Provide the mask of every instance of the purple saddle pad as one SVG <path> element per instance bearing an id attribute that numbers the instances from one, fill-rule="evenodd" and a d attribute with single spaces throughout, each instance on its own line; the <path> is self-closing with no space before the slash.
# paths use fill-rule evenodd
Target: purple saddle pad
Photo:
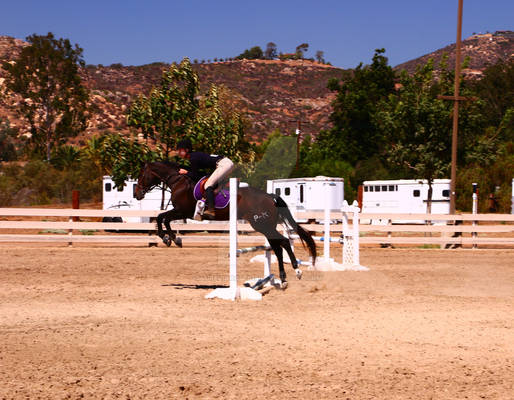
<path id="1" fill-rule="evenodd" d="M 229 203 L 230 199 L 229 190 L 225 189 L 221 189 L 215 196 L 215 208 L 221 209 L 226 207 Z M 202 189 L 204 180 L 208 177 L 203 177 L 205 178 L 200 179 L 198 183 L 195 186 L 193 192 L 195 199 L 198 200 L 205 201 L 203 198 L 203 193 Z"/>

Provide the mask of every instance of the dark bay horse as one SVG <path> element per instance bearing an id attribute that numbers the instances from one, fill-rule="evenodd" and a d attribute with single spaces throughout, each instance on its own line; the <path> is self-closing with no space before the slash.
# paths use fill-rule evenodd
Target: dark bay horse
<path id="1" fill-rule="evenodd" d="M 278 223 L 285 222 L 298 234 L 303 244 L 307 246 L 314 264 L 316 257 L 316 246 L 310 234 L 296 223 L 283 199 L 275 194 L 269 194 L 253 187 L 240 187 L 238 191 L 237 201 L 238 213 L 238 219 L 247 220 L 255 231 L 262 233 L 267 239 L 277 258 L 281 280 L 286 283 L 286 276 L 283 263 L 283 249 L 287 251 L 298 280 L 302 274 L 288 239 L 278 232 L 276 228 Z M 174 208 L 158 215 L 157 220 L 158 234 L 166 245 L 170 245 L 172 240 L 177 246 L 182 247 L 181 239 L 177 237 L 170 227 L 170 221 L 184 219 L 193 217 L 195 211 L 196 203 L 193 193 L 195 183 L 188 176 L 179 174 L 180 165 L 170 162 L 151 162 L 145 164 L 140 173 L 135 190 L 136 199 L 141 200 L 149 190 L 163 182 L 171 189 L 171 201 Z M 216 209 L 215 214 L 216 220 L 229 220 L 229 206 L 222 209 Z M 166 228 L 166 234 L 162 229 L 163 222 Z"/>

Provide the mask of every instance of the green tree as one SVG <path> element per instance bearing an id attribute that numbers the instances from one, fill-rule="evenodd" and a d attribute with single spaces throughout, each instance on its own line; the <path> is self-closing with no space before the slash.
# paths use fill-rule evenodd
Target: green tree
<path id="1" fill-rule="evenodd" d="M 190 136 L 195 145 L 196 150 L 203 151 L 228 157 L 237 164 L 244 164 L 246 169 L 251 168 L 253 163 L 255 154 L 250 143 L 246 140 L 245 135 L 246 127 L 247 123 L 239 112 L 230 106 L 230 94 L 226 88 L 212 85 L 208 93 L 201 102 L 194 125 L 191 130 Z"/>
<path id="2" fill-rule="evenodd" d="M 18 152 L 14 140 L 18 133 L 18 131 L 10 126 L 9 121 L 5 121 L 0 118 L 0 161 L 11 161 L 16 160 L 18 156 Z"/>
<path id="3" fill-rule="evenodd" d="M 249 59 L 247 60 L 256 59 L 262 59 L 264 58 L 264 54 L 260 46 L 255 46 L 250 49 L 245 50 L 245 51 L 235 58 L 238 60 Z"/>
<path id="4" fill-rule="evenodd" d="M 266 144 L 263 158 L 257 164 L 254 172 L 248 178 L 248 184 L 262 189 L 266 189 L 266 181 L 274 179 L 288 178 L 295 167 L 296 161 L 296 138 L 288 136 L 283 136 L 278 133 L 270 138 Z"/>
<path id="5" fill-rule="evenodd" d="M 299 45 L 296 48 L 295 52 L 297 56 L 299 59 L 303 59 L 305 55 L 306 52 L 308 51 L 309 45 L 308 43 L 303 43 Z"/>
<path id="6" fill-rule="evenodd" d="M 324 56 L 324 52 L 320 50 L 319 49 L 316 53 L 315 57 L 318 63 L 320 63 L 324 64 L 325 62 Z"/>
<path id="7" fill-rule="evenodd" d="M 269 60 L 273 60 L 273 59 L 277 58 L 277 47 L 275 43 L 271 42 L 270 41 L 267 45 L 266 49 L 264 53 L 265 58 Z"/>
<path id="8" fill-rule="evenodd" d="M 52 148 L 64 142 L 66 138 L 75 136 L 86 128 L 88 92 L 82 84 L 79 72 L 79 66 L 85 66 L 82 56 L 83 51 L 77 44 L 73 47 L 68 39 L 56 39 L 51 32 L 44 36 L 32 35 L 26 38 L 30 45 L 23 48 L 19 56 L 14 63 L 3 62 L 2 67 L 7 72 L 5 84 L 8 91 L 14 94 L 17 98 L 16 112 L 27 121 L 30 127 L 31 142 L 36 153 L 46 155 L 46 159 L 50 161 Z"/>
<path id="9" fill-rule="evenodd" d="M 80 163 L 81 159 L 81 153 L 80 149 L 70 145 L 63 145 L 53 149 L 52 154 L 51 163 L 54 167 L 62 170 L 65 169 L 69 169 L 73 168 Z"/>
<path id="10" fill-rule="evenodd" d="M 418 68 L 414 75 L 410 76 L 405 72 L 401 74 L 399 91 L 389 95 L 387 99 L 380 102 L 377 112 L 374 117 L 376 127 L 389 143 L 387 154 L 389 163 L 402 166 L 407 170 L 406 174 L 413 178 L 427 180 L 429 187 L 427 207 L 427 213 L 431 212 L 432 184 L 434 179 L 446 177 L 449 172 L 451 159 L 452 106 L 451 102 L 438 99 L 438 95 L 451 93 L 453 86 L 453 74 L 448 71 L 445 58 L 439 68 L 439 77 L 435 78 L 433 61 L 429 60 L 427 64 Z M 480 120 L 479 104 L 473 104 L 462 107 L 459 131 L 461 139 L 461 160 L 464 160 L 466 152 L 471 147 L 476 148 L 476 140 L 471 140 L 479 135 L 483 126 Z M 463 94 L 467 93 L 463 88 Z"/>
<path id="11" fill-rule="evenodd" d="M 198 76 L 192 67 L 188 58 L 184 58 L 180 64 L 173 63 L 169 69 L 162 74 L 160 85 L 152 90 L 148 97 L 141 95 L 133 102 L 129 110 L 127 121 L 129 126 L 140 129 L 144 137 L 153 139 L 167 160 L 177 141 L 186 136 L 195 120 L 199 104 L 197 97 L 199 93 L 199 83 Z"/>
<path id="12" fill-rule="evenodd" d="M 328 88 L 338 93 L 333 105 L 333 111 L 330 117 L 333 127 L 319 136 L 318 141 L 320 146 L 326 150 L 323 156 L 341 159 L 353 164 L 360 160 L 365 160 L 383 153 L 385 143 L 382 133 L 377 130 L 372 117 L 376 112 L 378 102 L 394 92 L 395 84 L 395 73 L 388 63 L 387 59 L 383 54 L 385 49 L 376 49 L 371 65 L 365 66 L 360 63 L 354 71 L 345 71 L 341 80 L 334 78 L 329 81 Z"/>
<path id="13" fill-rule="evenodd" d="M 502 61 L 487 68 L 484 72 L 482 79 L 478 80 L 473 84 L 472 88 L 476 95 L 480 97 L 485 102 L 484 109 L 484 113 L 487 119 L 486 123 L 490 126 L 501 127 L 500 137 L 506 140 L 514 141 L 514 59 L 507 62 Z"/>
<path id="14" fill-rule="evenodd" d="M 116 187 L 123 187 L 125 181 L 130 177 L 135 178 L 139 175 L 140 169 L 146 161 L 153 161 L 156 159 L 162 159 L 162 155 L 160 157 L 145 144 L 139 143 L 138 141 L 126 139 L 118 134 L 113 133 L 103 137 L 100 144 L 95 143 L 96 148 L 94 150 L 90 149 L 88 155 L 94 155 L 91 159 L 99 158 L 104 172 L 112 177 Z"/>

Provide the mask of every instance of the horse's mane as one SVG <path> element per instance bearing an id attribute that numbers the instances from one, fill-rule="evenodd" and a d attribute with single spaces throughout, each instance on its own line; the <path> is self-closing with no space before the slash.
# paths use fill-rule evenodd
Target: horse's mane
<path id="1" fill-rule="evenodd" d="M 167 160 L 163 160 L 165 161 L 158 161 L 154 162 L 157 164 L 162 164 L 166 166 L 167 167 L 175 169 L 180 169 L 181 167 L 175 162 Z"/>

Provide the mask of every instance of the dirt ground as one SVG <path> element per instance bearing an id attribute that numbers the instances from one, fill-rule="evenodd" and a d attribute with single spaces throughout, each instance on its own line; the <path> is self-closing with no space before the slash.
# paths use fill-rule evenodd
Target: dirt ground
<path id="1" fill-rule="evenodd" d="M 55 399 L 75 398 L 165 399 L 175 398 L 236 399 L 514 399 L 514 250 L 362 249 L 361 264 L 371 268 L 368 272 L 305 272 L 303 280 L 297 281 L 289 267 L 290 286 L 285 292 L 273 291 L 258 302 L 236 302 L 203 299 L 210 289 L 228 284 L 228 248 L 201 247 L 169 248 L 43 245 L 1 244 L 0 253 L 0 399 Z M 254 277 L 262 274 L 262 264 L 249 263 L 250 255 L 243 256 L 239 265 L 242 277 Z"/>

